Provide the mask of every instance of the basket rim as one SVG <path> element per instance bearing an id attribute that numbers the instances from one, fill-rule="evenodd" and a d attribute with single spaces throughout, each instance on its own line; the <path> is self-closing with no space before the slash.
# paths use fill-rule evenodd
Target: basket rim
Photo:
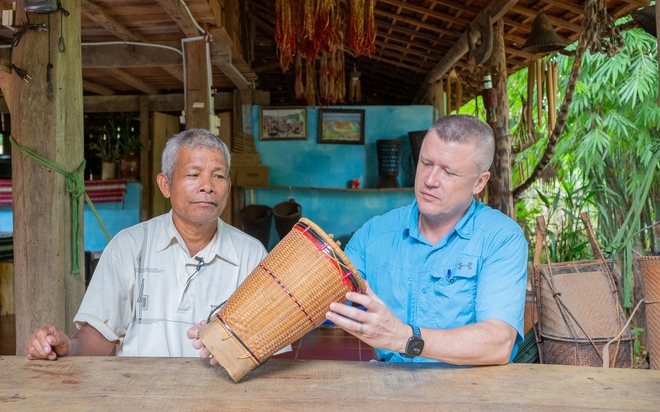
<path id="1" fill-rule="evenodd" d="M 365 289 L 365 285 L 361 275 L 357 270 L 352 263 L 341 249 L 335 240 L 328 235 L 328 234 L 312 221 L 303 217 L 299 219 L 299 222 L 306 224 L 314 230 L 327 244 L 332 246 L 333 250 L 350 270 L 355 278 L 359 286 L 361 291 L 360 293 L 364 293 Z"/>

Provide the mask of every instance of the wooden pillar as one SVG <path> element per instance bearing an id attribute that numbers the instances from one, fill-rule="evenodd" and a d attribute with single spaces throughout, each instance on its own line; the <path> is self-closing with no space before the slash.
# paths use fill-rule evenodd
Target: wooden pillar
<path id="1" fill-rule="evenodd" d="M 202 128 L 210 130 L 212 125 L 211 115 L 214 113 L 213 102 L 211 98 L 211 86 L 208 72 L 209 68 L 206 47 L 206 42 L 203 38 L 184 41 L 185 76 L 186 82 L 184 94 L 186 102 L 185 113 L 186 129 L 197 128 Z"/>
<path id="2" fill-rule="evenodd" d="M 80 199 L 80 213 L 75 218 L 81 227 L 78 248 L 80 274 L 72 274 L 72 198 L 67 190 L 64 176 L 24 155 L 14 146 L 12 150 L 12 173 L 14 232 L 14 253 L 17 355 L 25 355 L 27 337 L 47 320 L 54 323 L 71 335 L 76 329 L 73 320 L 84 294 L 85 269 L 84 264 L 82 199 Z M 62 0 L 62 7 L 69 11 L 69 16 L 63 16 L 60 12 L 30 15 L 30 24 L 45 24 L 49 31 L 28 30 L 13 51 L 13 63 L 31 75 L 31 82 L 24 82 L 13 72 L 10 85 L 12 98 L 10 106 L 12 133 L 17 142 L 32 151 L 55 162 L 67 171 L 73 171 L 83 163 L 83 116 L 81 50 L 81 27 L 80 0 Z M 52 98 L 47 97 L 47 67 L 49 60 L 53 67 L 50 71 Z M 23 8 L 19 5 L 16 20 L 19 25 L 27 21 Z M 62 53 L 57 49 L 61 36 L 65 49 Z"/>
<path id="3" fill-rule="evenodd" d="M 493 86 L 497 89 L 498 99 L 498 105 L 496 111 L 496 122 L 491 122 L 495 137 L 495 154 L 493 164 L 491 168 L 491 175 L 488 185 L 488 205 L 515 219 L 515 210 L 511 188 L 511 147 L 509 121 L 509 106 L 507 84 L 508 79 L 507 74 L 503 21 L 499 20 L 496 24 L 493 31 L 493 44 L 492 53 L 488 63 L 493 81 Z"/>
<path id="4" fill-rule="evenodd" d="M 148 96 L 142 95 L 139 100 L 140 120 L 140 140 L 142 147 L 140 154 L 140 172 L 141 194 L 141 202 L 140 221 L 145 221 L 154 216 L 150 216 L 151 208 L 151 186 L 155 184 L 151 179 L 151 165 L 150 161 L 151 157 L 150 153 L 151 149 L 149 101 Z"/>

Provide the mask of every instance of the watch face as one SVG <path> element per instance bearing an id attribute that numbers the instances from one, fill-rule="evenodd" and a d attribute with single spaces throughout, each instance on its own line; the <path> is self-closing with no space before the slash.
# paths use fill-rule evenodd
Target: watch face
<path id="1" fill-rule="evenodd" d="M 406 347 L 406 354 L 409 356 L 413 357 L 420 356 L 424 347 L 424 342 L 421 338 L 411 337 L 408 342 L 407 346 Z"/>

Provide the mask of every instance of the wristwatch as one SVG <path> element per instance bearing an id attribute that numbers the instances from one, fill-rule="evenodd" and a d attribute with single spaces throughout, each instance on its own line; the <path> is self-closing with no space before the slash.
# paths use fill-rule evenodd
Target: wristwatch
<path id="1" fill-rule="evenodd" d="M 413 335 L 409 338 L 405 348 L 405 352 L 404 356 L 411 358 L 421 355 L 424 347 L 424 340 L 422 339 L 420 330 L 418 326 L 409 325 L 412 329 Z"/>

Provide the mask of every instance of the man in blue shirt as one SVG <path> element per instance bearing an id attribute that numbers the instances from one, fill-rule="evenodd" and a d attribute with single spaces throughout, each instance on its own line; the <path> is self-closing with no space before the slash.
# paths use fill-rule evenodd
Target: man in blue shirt
<path id="1" fill-rule="evenodd" d="M 365 294 L 349 293 L 347 299 L 365 307 L 367 311 L 333 302 L 327 315 L 329 320 L 376 349 L 377 357 L 383 361 L 437 361 L 458 365 L 487 365 L 508 363 L 515 354 L 517 344 L 523 340 L 524 311 L 527 277 L 527 242 L 520 227 L 507 216 L 476 201 L 473 196 L 482 191 L 491 175 L 489 171 L 494 155 L 494 135 L 489 125 L 472 116 L 456 115 L 441 118 L 430 128 L 421 146 L 415 181 L 415 201 L 410 205 L 373 218 L 357 231 L 345 248 L 345 253 L 368 284 Z"/>

